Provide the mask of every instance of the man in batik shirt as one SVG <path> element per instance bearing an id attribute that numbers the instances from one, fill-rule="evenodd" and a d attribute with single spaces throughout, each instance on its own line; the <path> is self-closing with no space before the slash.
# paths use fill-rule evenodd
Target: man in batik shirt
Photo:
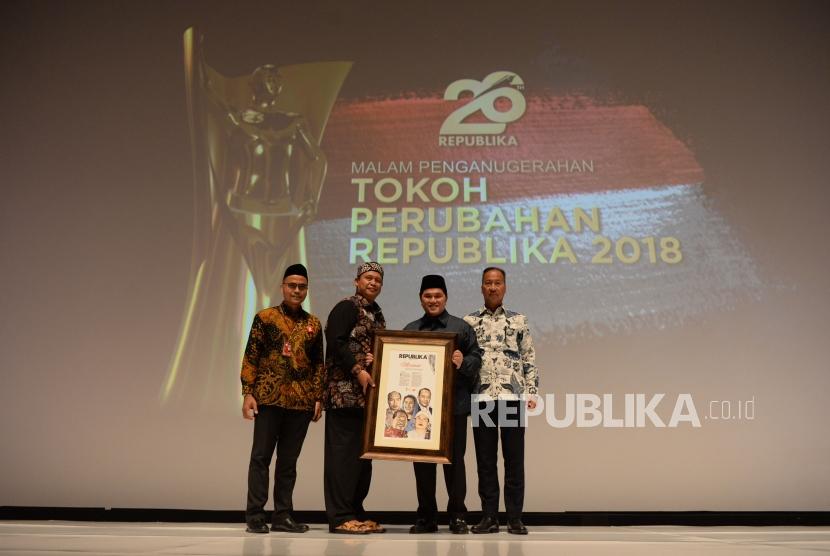
<path id="1" fill-rule="evenodd" d="M 375 386 L 371 376 L 372 356 L 375 330 L 385 330 L 385 321 L 381 308 L 375 301 L 381 291 L 383 283 L 383 267 L 375 262 L 367 262 L 358 267 L 355 280 L 356 294 L 339 302 L 330 313 L 325 328 L 327 384 L 323 395 L 326 412 L 324 454 L 324 496 L 329 529 L 331 533 L 352 534 L 383 533 L 385 529 L 367 517 L 363 504 L 369 490 L 372 470 L 371 460 L 360 458 L 365 404 L 368 389 Z"/>
<path id="2" fill-rule="evenodd" d="M 481 289 L 484 300 L 484 307 L 466 316 L 464 320 L 475 330 L 478 343 L 483 352 L 478 388 L 478 423 L 473 418 L 473 432 L 477 463 L 479 491 L 483 514 L 482 521 L 470 529 L 475 533 L 491 533 L 499 531 L 498 512 L 500 491 L 497 466 L 497 454 L 500 430 L 505 471 L 504 496 L 508 519 L 508 533 L 527 534 L 527 530 L 521 521 L 524 495 L 524 404 L 530 409 L 535 409 L 538 390 L 538 373 L 535 362 L 535 353 L 527 319 L 524 315 L 506 309 L 503 305 L 506 288 L 506 276 L 504 270 L 494 267 L 484 269 Z M 499 426 L 501 417 L 504 426 Z"/>
<path id="3" fill-rule="evenodd" d="M 264 508 L 268 497 L 268 476 L 271 459 L 276 447 L 277 460 L 274 481 L 274 509 L 271 530 L 298 533 L 308 531 L 308 525 L 296 523 L 290 513 L 293 509 L 292 496 L 297 474 L 296 465 L 310 422 L 319 420 L 321 415 L 324 378 L 323 342 L 322 329 L 319 319 L 303 310 L 301 306 L 308 293 L 308 273 L 302 264 L 294 264 L 285 270 L 282 286 L 283 302 L 278 306 L 262 310 L 255 316 L 243 357 L 241 375 L 243 400 L 242 412 L 245 419 L 254 420 L 253 442 L 249 467 L 246 518 L 248 533 L 268 533 Z"/>

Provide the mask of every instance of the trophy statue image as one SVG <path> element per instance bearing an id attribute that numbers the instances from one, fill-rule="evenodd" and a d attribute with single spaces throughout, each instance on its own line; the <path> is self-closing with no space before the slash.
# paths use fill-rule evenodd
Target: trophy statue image
<path id="1" fill-rule="evenodd" d="M 280 286 L 284 267 L 297 262 L 306 263 L 304 226 L 315 216 L 326 173 L 326 156 L 319 146 L 326 123 L 341 86 L 351 67 L 351 62 L 312 63 L 277 67 L 269 64 L 258 67 L 249 75 L 230 77 L 220 74 L 205 62 L 200 38 L 192 27 L 184 33 L 185 78 L 191 134 L 196 205 L 193 255 L 185 311 L 177 343 L 161 392 L 162 402 L 187 401 L 203 406 L 236 408 L 239 394 L 239 367 L 249 328 L 256 311 L 281 301 Z"/>

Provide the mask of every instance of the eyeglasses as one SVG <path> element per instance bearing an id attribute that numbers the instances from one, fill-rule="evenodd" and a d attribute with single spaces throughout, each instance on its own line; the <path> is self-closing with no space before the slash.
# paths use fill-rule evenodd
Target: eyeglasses
<path id="1" fill-rule="evenodd" d="M 309 288 L 307 284 L 292 283 L 285 283 L 284 281 L 283 285 L 291 290 L 297 290 L 301 292 L 305 291 Z"/>

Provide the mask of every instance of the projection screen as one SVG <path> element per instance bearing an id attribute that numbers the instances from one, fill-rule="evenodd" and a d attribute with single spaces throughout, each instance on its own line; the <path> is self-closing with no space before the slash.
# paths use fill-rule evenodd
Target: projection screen
<path id="1" fill-rule="evenodd" d="M 830 388 L 826 241 L 828 113 L 827 6 L 819 2 L 523 2 L 397 3 L 359 2 L 11 2 L 3 5 L 3 134 L 2 275 L 1 503 L 12 506 L 243 509 L 252 425 L 240 417 L 239 363 L 254 313 L 279 301 L 283 268 L 300 261 L 310 269 L 308 309 L 324 322 L 334 304 L 353 293 L 355 266 L 374 259 L 386 268 L 381 304 L 390 330 L 422 316 L 417 291 L 423 274 L 442 274 L 448 283 L 448 311 L 460 317 L 481 306 L 481 271 L 491 265 L 506 269 L 508 307 L 528 315 L 536 347 L 542 402 L 527 431 L 525 511 L 828 510 L 830 462 L 825 393 Z M 378 510 L 415 510 L 413 467 L 402 462 L 377 461 L 367 507 Z M 301 454 L 294 503 L 298 510 L 322 510 L 323 421 L 312 425 Z M 475 455 L 469 435 L 467 506 L 477 510 Z"/>

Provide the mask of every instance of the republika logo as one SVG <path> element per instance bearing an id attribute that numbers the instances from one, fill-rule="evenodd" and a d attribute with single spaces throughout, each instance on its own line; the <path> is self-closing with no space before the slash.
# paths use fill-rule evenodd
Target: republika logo
<path id="1" fill-rule="evenodd" d="M 460 79 L 450 84 L 446 89 L 444 95 L 444 100 L 459 100 L 463 92 L 471 92 L 473 97 L 470 101 L 452 112 L 445 120 L 440 129 L 439 146 L 453 147 L 458 146 L 518 146 L 515 136 L 503 136 L 508 124 L 516 121 L 523 116 L 526 110 L 526 102 L 523 94 L 524 82 L 516 73 L 507 71 L 498 71 L 490 74 L 480 81 L 472 79 Z M 509 110 L 501 111 L 496 107 L 500 99 L 506 99 L 510 104 Z M 479 113 L 489 121 L 466 121 Z"/>

